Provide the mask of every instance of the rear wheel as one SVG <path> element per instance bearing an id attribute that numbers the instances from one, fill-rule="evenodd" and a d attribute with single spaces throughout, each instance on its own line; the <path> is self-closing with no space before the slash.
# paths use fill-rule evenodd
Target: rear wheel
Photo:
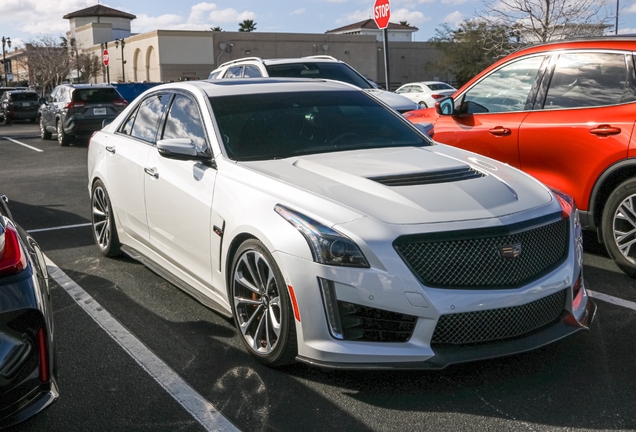
<path id="1" fill-rule="evenodd" d="M 119 241 L 116 229 L 113 212 L 109 196 L 103 183 L 98 179 L 93 186 L 91 195 L 92 219 L 92 230 L 95 242 L 98 248 L 103 255 L 110 257 L 116 256 L 120 254 L 121 245 Z"/>
<path id="2" fill-rule="evenodd" d="M 60 146 L 68 146 L 70 142 L 70 137 L 65 133 L 62 120 L 58 120 L 56 127 L 57 131 L 57 139 Z"/>
<path id="3" fill-rule="evenodd" d="M 41 139 L 46 140 L 50 140 L 52 136 L 52 133 L 48 131 L 47 130 L 44 124 L 44 122 L 42 116 L 40 116 L 39 122 Z"/>
<path id="4" fill-rule="evenodd" d="M 262 363 L 272 367 L 293 363 L 297 354 L 297 341 L 291 303 L 285 282 L 275 261 L 267 249 L 260 241 L 252 239 L 244 242 L 239 248 L 233 260 L 230 285 L 233 313 L 236 325 L 241 333 L 242 340 L 248 351 Z"/>
<path id="5" fill-rule="evenodd" d="M 423 107 L 421 108 L 428 108 L 428 105 L 423 101 L 421 101 L 417 103 L 421 106 Z"/>
<path id="6" fill-rule="evenodd" d="M 611 194 L 606 204 L 603 212 L 602 223 L 603 239 L 609 254 L 614 260 L 620 269 L 632 278 L 636 278 L 636 179 L 630 179 L 618 186 Z"/>
<path id="7" fill-rule="evenodd" d="M 3 117 L 3 121 L 5 125 L 7 125 L 11 124 L 11 119 L 9 117 L 7 112 L 5 111 L 4 110 Z"/>

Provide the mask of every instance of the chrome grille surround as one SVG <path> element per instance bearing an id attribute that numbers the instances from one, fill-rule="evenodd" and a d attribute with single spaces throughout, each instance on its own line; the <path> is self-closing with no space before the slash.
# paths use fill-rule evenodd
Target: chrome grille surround
<path id="1" fill-rule="evenodd" d="M 523 305 L 504 308 L 444 315 L 439 318 L 430 344 L 442 344 L 461 345 L 491 342 L 520 336 L 530 333 L 554 322 L 559 318 L 565 309 L 565 304 L 567 297 L 567 288 L 540 299 Z"/>
<path id="2" fill-rule="evenodd" d="M 564 218 L 559 214 L 504 227 L 404 236 L 397 238 L 393 245 L 398 253 L 420 282 L 428 287 L 458 289 L 499 289 L 520 287 L 541 277 L 561 264 L 567 256 L 569 243 L 569 218 Z"/>

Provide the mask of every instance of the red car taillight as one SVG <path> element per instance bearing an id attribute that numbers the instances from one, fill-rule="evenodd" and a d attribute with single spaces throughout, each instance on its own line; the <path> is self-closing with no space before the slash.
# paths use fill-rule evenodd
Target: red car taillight
<path id="1" fill-rule="evenodd" d="M 49 360 L 48 345 L 46 328 L 43 326 L 38 329 L 37 334 L 38 355 L 39 359 L 39 378 L 41 382 L 46 382 L 50 381 Z"/>
<path id="2" fill-rule="evenodd" d="M 85 102 L 81 101 L 71 101 L 65 105 L 65 109 L 80 108 L 84 107 L 85 106 Z"/>
<path id="3" fill-rule="evenodd" d="M 431 96 L 435 99 L 441 99 L 446 97 L 445 95 L 437 94 L 432 94 Z"/>
<path id="4" fill-rule="evenodd" d="M 129 104 L 128 103 L 126 100 L 120 99 L 119 100 L 115 100 L 111 103 L 114 103 L 112 104 L 118 107 L 125 107 Z"/>
<path id="5" fill-rule="evenodd" d="M 19 242 L 18 234 L 14 227 L 7 225 L 4 231 L 0 236 L 0 276 L 4 276 L 19 273 L 27 267 L 27 261 Z"/>

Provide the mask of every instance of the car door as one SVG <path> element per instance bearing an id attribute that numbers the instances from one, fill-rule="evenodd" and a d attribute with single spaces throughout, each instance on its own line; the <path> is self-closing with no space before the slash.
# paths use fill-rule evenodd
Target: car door
<path id="1" fill-rule="evenodd" d="M 634 74 L 634 60 L 631 53 L 588 51 L 556 53 L 552 67 L 553 71 L 550 81 L 545 80 L 542 92 L 545 96 L 536 101 L 535 108 L 522 122 L 519 137 L 519 144 L 522 169 L 543 182 L 573 195 L 580 209 L 587 210 L 590 193 L 596 180 L 606 168 L 616 161 L 626 158 L 636 115 L 636 78 Z"/>
<path id="2" fill-rule="evenodd" d="M 169 93 L 155 93 L 143 99 L 131 112 L 114 135 L 107 135 L 104 139 L 105 149 L 111 159 L 107 165 L 107 186 L 115 212 L 119 219 L 118 223 L 124 231 L 134 239 L 144 244 L 149 245 L 149 236 L 144 199 L 144 187 L 146 162 L 150 151 L 155 143 L 160 120 L 170 95 Z"/>
<path id="3" fill-rule="evenodd" d="M 520 166 L 518 147 L 519 126 L 532 107 L 540 78 L 547 65 L 546 55 L 533 55 L 520 59 L 516 59 L 491 72 L 459 96 L 456 101 L 456 114 L 451 116 L 440 116 L 435 125 L 435 140 L 447 144 L 458 147 L 496 159 L 516 167 Z"/>
<path id="4" fill-rule="evenodd" d="M 211 215 L 212 201 L 217 170 L 200 162 L 191 160 L 178 160 L 162 157 L 154 147 L 150 152 L 145 169 L 146 175 L 144 180 L 146 209 L 151 244 L 154 251 L 162 256 L 182 272 L 195 279 L 198 283 L 211 287 L 212 283 L 211 252 Z M 161 138 L 166 139 L 188 138 L 196 144 L 197 150 L 200 154 L 211 154 L 208 137 L 202 120 L 202 111 L 193 95 L 182 93 L 176 93 L 168 110 Z"/>

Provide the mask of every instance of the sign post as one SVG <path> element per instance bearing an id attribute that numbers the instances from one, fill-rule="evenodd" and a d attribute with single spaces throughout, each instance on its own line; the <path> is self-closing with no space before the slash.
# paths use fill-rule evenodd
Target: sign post
<path id="1" fill-rule="evenodd" d="M 109 53 L 106 44 L 106 48 L 104 48 L 103 53 L 103 63 L 106 68 L 106 73 L 107 75 L 106 80 L 107 78 L 107 83 L 110 83 L 109 70 Z"/>
<path id="2" fill-rule="evenodd" d="M 385 70 L 386 91 L 391 91 L 391 85 L 389 69 L 388 30 L 387 29 L 390 18 L 390 0 L 375 0 L 374 7 L 374 20 L 379 29 L 383 29 L 383 42 L 385 61 L 384 60 Z"/>

